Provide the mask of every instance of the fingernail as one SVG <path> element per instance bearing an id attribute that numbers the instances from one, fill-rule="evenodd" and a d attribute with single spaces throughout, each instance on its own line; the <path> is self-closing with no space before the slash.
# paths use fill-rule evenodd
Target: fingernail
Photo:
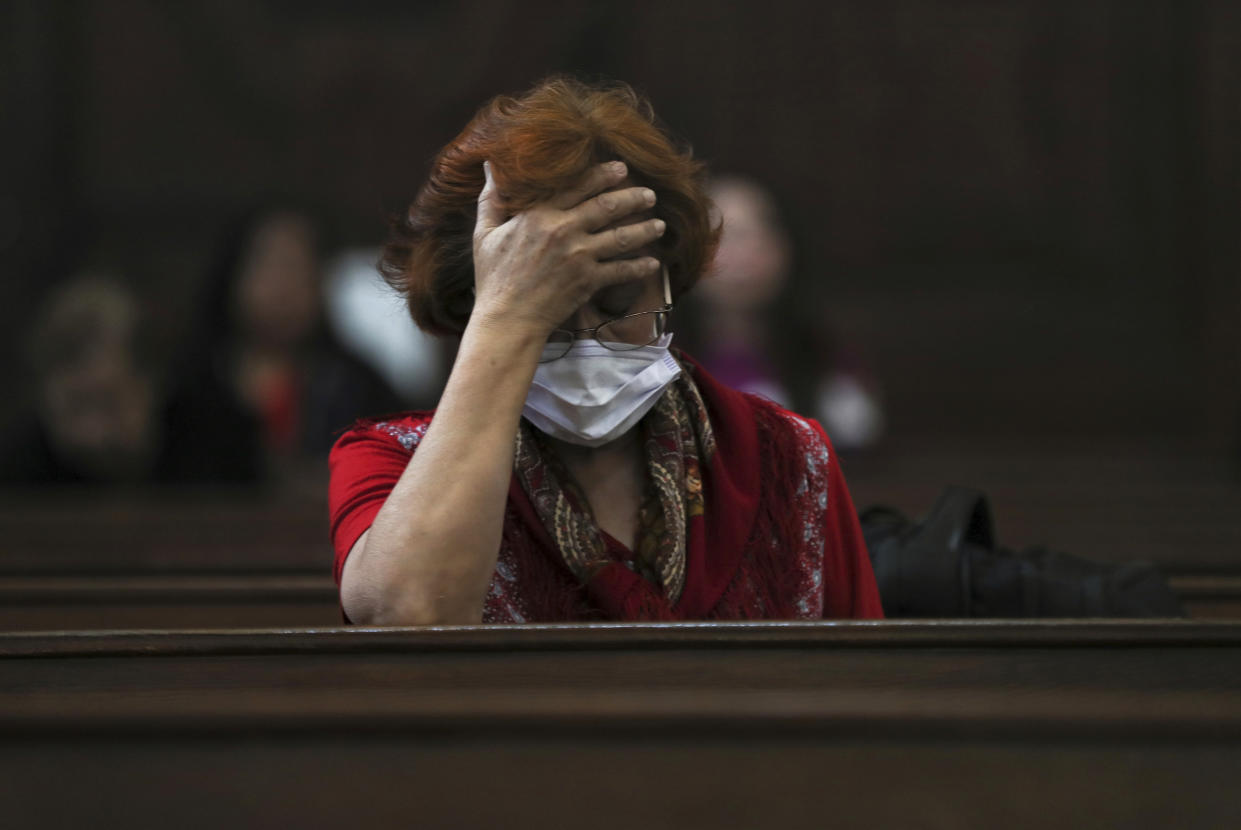
<path id="1" fill-rule="evenodd" d="M 608 166 L 611 173 L 618 174 L 624 174 L 626 171 L 626 165 L 620 161 L 612 161 Z"/>
<path id="2" fill-rule="evenodd" d="M 653 205 L 656 200 L 656 195 L 654 191 L 646 188 L 643 192 L 643 196 L 644 202 L 648 205 Z"/>
<path id="3" fill-rule="evenodd" d="M 647 269 L 652 271 L 657 270 L 660 266 L 659 260 L 652 258 L 648 258 L 646 261 L 646 265 Z"/>
<path id="4" fill-rule="evenodd" d="M 657 219 L 654 223 L 654 226 L 658 235 L 662 235 L 666 229 L 666 223 L 662 220 Z"/>

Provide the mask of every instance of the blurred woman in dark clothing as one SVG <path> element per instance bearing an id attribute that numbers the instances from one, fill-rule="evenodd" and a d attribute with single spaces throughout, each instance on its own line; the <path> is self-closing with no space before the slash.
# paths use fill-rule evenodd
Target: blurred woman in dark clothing
<path id="1" fill-rule="evenodd" d="M 199 330 L 177 379 L 173 400 L 192 406 L 234 406 L 253 418 L 267 460 L 276 464 L 324 458 L 337 433 L 359 417 L 398 409 L 400 399 L 380 377 L 339 345 L 323 323 L 318 242 L 314 225 L 306 215 L 292 210 L 265 210 L 251 214 L 228 232 L 211 272 Z M 242 449 L 231 445 L 218 448 L 223 454 Z"/>
<path id="2" fill-rule="evenodd" d="M 223 397 L 206 394 L 169 401 L 164 393 L 163 368 L 140 298 L 122 282 L 109 277 L 88 274 L 70 280 L 53 292 L 33 322 L 27 344 L 27 365 L 33 375 L 26 415 L 0 441 L 0 484 L 29 486 L 71 484 L 116 487 L 173 484 L 234 484 L 258 481 L 261 471 L 256 423 Z"/>
<path id="3" fill-rule="evenodd" d="M 874 380 L 855 355 L 835 338 L 828 311 L 816 301 L 812 286 L 797 280 L 796 250 L 773 195 L 753 180 L 730 175 L 713 178 L 709 190 L 723 231 L 715 261 L 696 294 L 683 304 L 678 320 L 683 339 L 717 379 L 738 390 L 760 395 L 821 421 L 841 451 L 868 447 L 878 440 L 883 428 L 883 414 Z"/>

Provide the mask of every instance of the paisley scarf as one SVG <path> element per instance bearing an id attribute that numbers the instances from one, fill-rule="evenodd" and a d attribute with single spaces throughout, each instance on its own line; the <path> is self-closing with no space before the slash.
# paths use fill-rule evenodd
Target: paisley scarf
<path id="1" fill-rule="evenodd" d="M 711 463 L 716 451 L 715 438 L 700 391 L 688 372 L 682 372 L 642 421 L 647 486 L 642 503 L 635 551 L 620 563 L 658 586 L 670 607 L 679 600 L 685 585 L 688 530 L 691 520 L 704 514 L 702 468 Z M 594 518 L 587 498 L 537 430 L 523 420 L 517 436 L 514 472 L 544 529 L 555 544 L 566 566 L 583 586 L 591 582 L 607 565 L 617 562 L 618 544 L 609 545 Z"/>

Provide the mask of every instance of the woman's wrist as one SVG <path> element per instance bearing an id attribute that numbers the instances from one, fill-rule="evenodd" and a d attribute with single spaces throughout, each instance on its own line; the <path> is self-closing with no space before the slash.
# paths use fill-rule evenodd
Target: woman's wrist
<path id="1" fill-rule="evenodd" d="M 515 354 L 539 354 L 551 331 L 544 326 L 513 315 L 494 312 L 476 307 L 469 319 L 463 337 L 463 343 L 468 338 L 472 340 L 481 340 L 495 347 L 504 349 Z"/>

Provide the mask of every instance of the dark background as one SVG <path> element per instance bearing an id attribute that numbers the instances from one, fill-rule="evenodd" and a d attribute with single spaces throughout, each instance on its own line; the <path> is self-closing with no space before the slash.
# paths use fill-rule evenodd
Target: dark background
<path id="1" fill-rule="evenodd" d="M 1228 452 L 1236 440 L 1241 389 L 1241 217 L 1238 210 L 1241 4 L 1224 0 L 942 0 L 787 2 L 326 2 L 279 0 L 212 2 L 10 0 L 0 5 L 0 262 L 0 326 L 5 354 L 15 355 L 24 322 L 47 289 L 80 267 L 97 264 L 126 272 L 150 291 L 169 339 L 191 309 L 218 229 L 236 211 L 276 193 L 320 210 L 337 245 L 375 245 L 384 237 L 386 217 L 413 197 L 433 155 L 486 99 L 559 70 L 628 80 L 651 97 L 660 115 L 716 169 L 755 175 L 776 189 L 794 228 L 806 301 L 821 303 L 824 320 L 864 354 L 884 386 L 891 436 L 1194 439 Z M 15 389 L 18 361 L 4 360 L 2 382 Z"/>

